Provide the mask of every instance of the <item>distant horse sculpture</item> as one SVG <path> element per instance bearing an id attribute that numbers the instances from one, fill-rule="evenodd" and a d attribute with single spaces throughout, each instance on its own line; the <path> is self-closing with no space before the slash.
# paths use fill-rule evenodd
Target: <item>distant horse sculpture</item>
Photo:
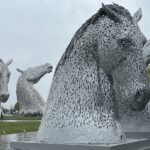
<path id="1" fill-rule="evenodd" d="M 17 69 L 21 74 L 18 80 L 17 85 L 17 91 L 16 89 L 17 96 L 17 100 L 19 104 L 20 109 L 19 112 L 24 114 L 26 115 L 31 114 L 43 114 L 43 111 L 45 103 L 43 99 L 39 93 L 34 87 L 33 84 L 36 84 L 46 73 L 50 73 L 52 70 L 52 66 L 48 63 L 45 64 L 37 67 L 31 68 L 26 69 L 28 70 L 23 71 L 19 69 Z"/>
<path id="2" fill-rule="evenodd" d="M 44 141 L 50 143 L 108 143 L 121 142 L 126 139 L 120 125 L 119 106 L 121 105 L 118 96 L 120 90 L 123 96 L 127 105 L 121 107 L 124 109 L 129 108 L 135 111 L 141 111 L 149 101 L 150 96 L 150 92 L 146 74 L 145 72 L 146 68 L 144 61 L 142 48 L 146 42 L 146 38 L 141 32 L 137 23 L 141 18 L 142 14 L 140 8 L 132 17 L 129 12 L 123 7 L 116 4 L 111 5 L 103 5 L 98 12 L 85 22 L 76 33 L 70 43 L 57 66 L 53 79 L 49 95 L 40 128 L 38 132 L 37 139 L 39 141 Z"/>
<path id="3" fill-rule="evenodd" d="M 143 49 L 144 53 L 144 58 L 146 63 L 147 71 L 146 69 L 148 77 L 149 81 L 149 85 L 150 83 L 150 40 L 148 40 Z M 150 103 L 149 101 L 147 108 L 148 115 L 149 117 L 148 118 L 150 121 Z"/>
<path id="4" fill-rule="evenodd" d="M 144 59 L 146 63 L 146 68 L 150 63 L 150 40 L 148 40 L 144 46 L 143 49 L 143 53 Z"/>
<path id="5" fill-rule="evenodd" d="M 8 68 L 8 66 L 12 63 L 12 59 L 10 60 L 6 63 L 5 64 L 1 58 L 0 60 L 0 102 L 4 102 L 3 103 L 7 101 L 9 97 L 8 86 L 8 84 L 10 76 L 10 72 Z"/>

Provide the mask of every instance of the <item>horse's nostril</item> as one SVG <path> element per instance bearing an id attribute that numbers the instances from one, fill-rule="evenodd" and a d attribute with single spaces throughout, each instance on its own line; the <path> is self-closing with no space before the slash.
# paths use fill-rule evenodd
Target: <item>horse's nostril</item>
<path id="1" fill-rule="evenodd" d="M 135 96 L 135 100 L 137 100 L 137 101 L 141 99 L 142 98 L 143 98 L 145 92 L 143 91 L 145 90 L 141 90 L 137 91 L 137 92 Z"/>
<path id="2" fill-rule="evenodd" d="M 54 67 L 50 66 L 47 68 L 49 73 L 50 72 L 51 72 L 53 68 Z"/>
<path id="3" fill-rule="evenodd" d="M 144 89 L 142 90 L 138 90 L 135 96 L 133 101 L 131 102 L 131 106 L 133 110 L 140 111 L 142 111 L 144 109 L 150 98 L 150 90 L 148 89 Z"/>

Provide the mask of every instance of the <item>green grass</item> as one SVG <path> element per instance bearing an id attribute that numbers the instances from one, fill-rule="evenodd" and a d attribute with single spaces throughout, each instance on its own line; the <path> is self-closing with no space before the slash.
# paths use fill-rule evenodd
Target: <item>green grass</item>
<path id="1" fill-rule="evenodd" d="M 8 134 L 17 133 L 23 132 L 24 128 L 26 131 L 27 132 L 33 132 L 38 130 L 40 123 L 40 121 L 37 121 L 33 122 L 0 122 L 0 135 L 3 135 L 3 132 L 1 131 L 5 131 L 7 135 Z"/>
<path id="2" fill-rule="evenodd" d="M 4 116 L 4 120 L 41 120 L 42 117 L 38 116 L 37 117 L 27 116 Z"/>

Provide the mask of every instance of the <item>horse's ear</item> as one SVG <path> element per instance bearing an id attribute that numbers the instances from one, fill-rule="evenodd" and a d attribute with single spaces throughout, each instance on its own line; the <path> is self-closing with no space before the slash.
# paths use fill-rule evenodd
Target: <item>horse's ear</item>
<path id="1" fill-rule="evenodd" d="M 13 59 L 11 59 L 5 64 L 8 66 L 12 63 Z"/>
<path id="2" fill-rule="evenodd" d="M 16 70 L 21 73 L 24 73 L 24 71 L 20 69 L 17 68 Z"/>
<path id="3" fill-rule="evenodd" d="M 112 20 L 116 22 L 120 22 L 121 24 L 121 20 L 118 14 L 112 9 L 107 5 L 104 5 L 102 2 L 102 11 L 105 12 L 106 15 Z"/>
<path id="4" fill-rule="evenodd" d="M 142 17 L 142 9 L 140 8 L 134 13 L 133 17 L 133 21 L 137 23 Z"/>

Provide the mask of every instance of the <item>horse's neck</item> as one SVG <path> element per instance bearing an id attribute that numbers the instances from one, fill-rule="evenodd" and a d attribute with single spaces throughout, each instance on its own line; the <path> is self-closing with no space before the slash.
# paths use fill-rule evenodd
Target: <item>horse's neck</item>
<path id="1" fill-rule="evenodd" d="M 20 88 L 26 90 L 24 91 L 29 91 L 34 90 L 34 86 L 32 82 L 28 81 L 26 78 L 22 77 L 20 77 L 20 78 L 17 84 L 18 84 L 18 86 L 19 90 Z"/>
<path id="2" fill-rule="evenodd" d="M 34 96 L 34 99 L 36 97 L 38 99 L 43 100 L 42 96 L 41 95 L 36 89 L 34 86 L 35 85 L 31 82 L 27 81 L 27 85 L 28 83 L 27 88 L 29 88 L 28 92 L 30 92 L 28 93 Z"/>

